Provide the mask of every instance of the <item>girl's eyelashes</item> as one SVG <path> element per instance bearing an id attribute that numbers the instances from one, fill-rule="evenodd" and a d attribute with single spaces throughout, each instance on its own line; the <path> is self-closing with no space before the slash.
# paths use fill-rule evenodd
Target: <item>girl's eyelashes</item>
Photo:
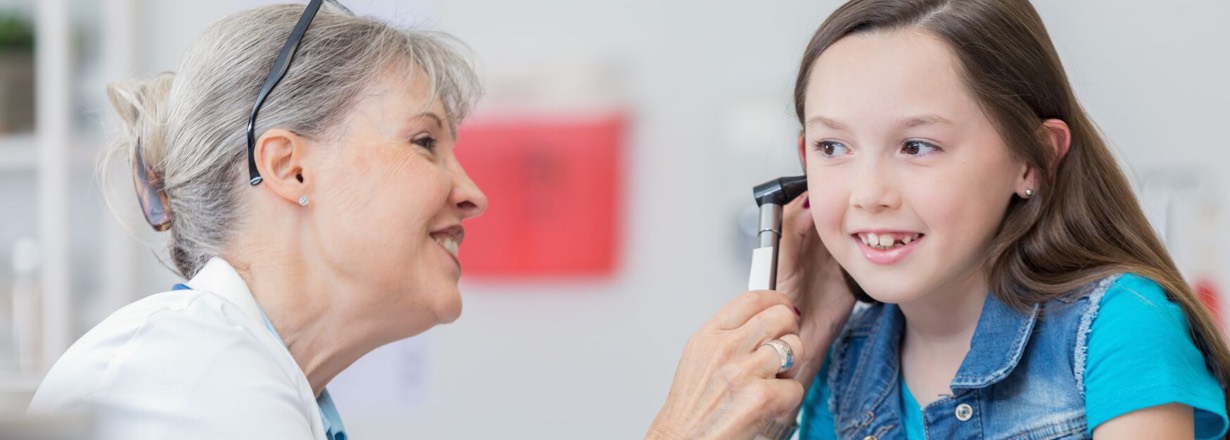
<path id="1" fill-rule="evenodd" d="M 815 143 L 815 150 L 825 157 L 835 157 L 848 153 L 848 147 L 839 142 L 823 140 Z"/>
<path id="2" fill-rule="evenodd" d="M 937 151 L 941 151 L 939 147 L 929 142 L 918 140 L 908 140 L 902 145 L 901 152 L 907 155 L 914 156 L 924 156 Z"/>
<path id="3" fill-rule="evenodd" d="M 424 134 L 411 140 L 411 144 L 412 143 L 421 147 L 425 149 L 430 152 L 434 152 L 436 145 L 437 139 L 429 135 Z"/>
<path id="4" fill-rule="evenodd" d="M 921 140 L 906 140 L 901 147 L 900 152 L 908 156 L 925 156 L 935 152 L 942 151 L 940 147 L 930 142 Z M 836 157 L 846 155 L 850 153 L 850 148 L 842 142 L 829 140 L 821 140 L 814 143 L 814 150 L 826 157 Z"/>

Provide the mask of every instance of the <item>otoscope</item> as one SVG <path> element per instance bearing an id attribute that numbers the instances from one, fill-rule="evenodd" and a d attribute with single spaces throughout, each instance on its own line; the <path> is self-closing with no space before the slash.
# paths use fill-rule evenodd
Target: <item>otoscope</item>
<path id="1" fill-rule="evenodd" d="M 771 290 L 776 288 L 776 280 L 779 243 L 782 235 L 782 224 L 783 206 L 800 195 L 807 189 L 806 176 L 791 176 L 778 178 L 755 186 L 753 191 L 756 202 L 759 207 L 759 223 L 757 235 L 760 246 L 753 251 L 748 290 Z"/>

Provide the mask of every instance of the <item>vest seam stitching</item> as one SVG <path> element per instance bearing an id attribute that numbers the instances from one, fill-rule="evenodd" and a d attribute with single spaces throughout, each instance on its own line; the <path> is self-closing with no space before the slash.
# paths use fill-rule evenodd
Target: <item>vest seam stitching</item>
<path id="1" fill-rule="evenodd" d="M 1089 297 L 1090 304 L 1082 316 L 1078 330 L 1074 356 L 1074 374 L 1078 391 L 1083 399 L 1085 396 L 1085 389 L 1084 376 L 1087 359 L 1088 337 L 1092 329 L 1092 324 L 1100 309 L 1100 303 L 1107 290 L 1123 275 L 1117 274 L 1102 279 Z"/>

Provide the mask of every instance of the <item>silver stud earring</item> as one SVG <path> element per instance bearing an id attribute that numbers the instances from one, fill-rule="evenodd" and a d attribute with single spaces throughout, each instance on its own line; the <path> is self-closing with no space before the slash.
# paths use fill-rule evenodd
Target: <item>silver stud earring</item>
<path id="1" fill-rule="evenodd" d="M 1024 193 L 1025 193 L 1025 197 L 1026 199 L 1031 198 L 1034 194 L 1034 193 L 1033 189 L 1026 189 Z"/>
<path id="2" fill-rule="evenodd" d="M 298 200 L 298 204 L 303 207 L 306 207 L 309 203 L 309 196 L 307 195 L 301 195 Z"/>

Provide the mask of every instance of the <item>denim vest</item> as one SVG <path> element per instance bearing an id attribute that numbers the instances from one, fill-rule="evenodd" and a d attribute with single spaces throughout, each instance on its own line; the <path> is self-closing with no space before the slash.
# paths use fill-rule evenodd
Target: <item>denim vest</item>
<path id="1" fill-rule="evenodd" d="M 1119 276 L 1111 276 L 1057 299 L 1036 305 L 1025 313 L 1011 308 L 988 294 L 967 355 L 950 385 L 953 393 L 921 408 L 928 439 L 1087 439 L 1083 377 L 1087 336 L 1103 293 Z M 905 319 L 896 304 L 880 304 L 856 312 L 831 350 L 827 378 L 818 377 L 816 381 L 825 380 L 834 397 L 827 402 L 839 439 L 905 439 L 901 399 L 899 354 Z"/>

